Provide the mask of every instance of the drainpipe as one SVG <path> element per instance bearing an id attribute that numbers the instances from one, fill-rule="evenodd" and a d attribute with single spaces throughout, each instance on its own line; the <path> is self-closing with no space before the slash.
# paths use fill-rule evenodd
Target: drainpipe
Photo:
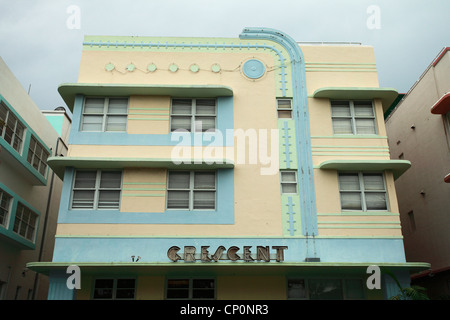
<path id="1" fill-rule="evenodd" d="M 48 217 L 49 213 L 53 187 L 54 183 L 54 178 L 55 174 L 53 170 L 52 171 L 49 192 L 47 201 L 46 212 L 45 211 L 43 230 L 40 248 L 39 251 L 38 262 L 41 262 L 42 259 L 45 240 L 46 232 L 48 221 Z M 39 280 L 39 273 L 36 273 L 34 283 L 32 300 L 35 300 L 36 298 Z M 58 137 L 57 139 L 55 151 L 55 156 L 57 156 L 58 150 L 59 142 L 62 142 L 64 146 L 68 149 L 67 145 L 64 142 L 61 137 Z"/>

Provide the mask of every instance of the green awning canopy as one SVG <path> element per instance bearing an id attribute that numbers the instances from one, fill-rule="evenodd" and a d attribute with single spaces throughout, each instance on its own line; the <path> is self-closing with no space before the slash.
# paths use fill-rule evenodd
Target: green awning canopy
<path id="1" fill-rule="evenodd" d="M 325 87 L 316 90 L 312 96 L 312 97 L 317 98 L 341 99 L 358 100 L 367 100 L 380 99 L 382 103 L 384 113 L 389 108 L 398 96 L 398 91 L 392 88 L 361 87 Z"/>
<path id="2" fill-rule="evenodd" d="M 117 96 L 146 95 L 168 96 L 179 97 L 211 98 L 229 96 L 233 96 L 233 90 L 229 87 L 221 85 L 162 85 L 140 84 L 116 84 L 94 83 L 67 83 L 59 86 L 58 91 L 72 113 L 76 94 L 77 95 L 94 96 L 106 96 L 110 97 Z"/>
<path id="3" fill-rule="evenodd" d="M 324 169 L 344 171 L 380 171 L 391 170 L 394 175 L 394 179 L 398 178 L 407 170 L 411 167 L 411 162 L 404 160 L 331 160 L 321 163 L 317 168 Z"/>
<path id="4" fill-rule="evenodd" d="M 174 159 L 144 158 L 105 158 L 83 157 L 49 157 L 47 162 L 51 169 L 63 180 L 65 169 L 67 167 L 73 167 L 79 169 L 94 169 L 98 168 L 111 169 L 136 168 L 157 168 L 180 169 L 208 169 L 233 168 L 234 164 L 232 160 L 226 159 L 216 159 L 212 160 L 204 159 L 199 160 L 195 159 Z"/>
<path id="5" fill-rule="evenodd" d="M 430 264 L 419 262 L 389 263 L 383 262 L 352 263 L 338 262 L 305 262 L 279 263 L 275 262 L 265 263 L 182 263 L 175 262 L 171 263 L 159 263 L 137 262 L 132 263 L 118 262 L 32 262 L 27 264 L 27 268 L 42 274 L 48 275 L 53 271 L 65 273 L 68 266 L 73 265 L 77 265 L 83 274 L 100 274 L 104 275 L 115 274 L 160 275 L 173 274 L 188 274 L 192 273 L 200 275 L 204 274 L 227 275 L 298 275 L 299 273 L 312 275 L 323 274 L 329 275 L 334 274 L 338 276 L 345 273 L 366 274 L 368 265 L 374 265 L 391 270 L 406 269 L 412 274 L 421 272 L 430 269 Z"/>

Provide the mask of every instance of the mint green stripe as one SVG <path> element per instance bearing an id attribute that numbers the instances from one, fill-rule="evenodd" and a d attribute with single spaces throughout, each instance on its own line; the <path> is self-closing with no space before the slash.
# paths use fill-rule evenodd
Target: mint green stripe
<path id="1" fill-rule="evenodd" d="M 131 113 L 129 114 L 130 116 L 135 115 L 166 115 L 164 116 L 169 115 L 169 112 L 165 112 L 163 113 Z"/>
<path id="2" fill-rule="evenodd" d="M 321 156 L 377 156 L 390 157 L 390 154 L 386 153 L 368 153 L 364 154 L 358 153 L 359 154 L 345 153 L 329 153 L 313 152 L 312 155 Z"/>
<path id="3" fill-rule="evenodd" d="M 164 191 L 167 189 L 163 188 L 125 188 L 122 190 L 127 191 Z"/>
<path id="4" fill-rule="evenodd" d="M 306 62 L 305 65 L 347 65 L 364 66 L 376 66 L 376 63 L 352 63 L 334 62 Z"/>
<path id="5" fill-rule="evenodd" d="M 311 136 L 311 138 L 316 139 L 360 139 L 387 139 L 387 136 L 371 135 L 347 135 L 343 136 L 339 135 L 335 135 L 333 136 Z"/>
<path id="6" fill-rule="evenodd" d="M 400 224 L 400 221 L 359 221 L 326 221 L 321 222 L 318 222 L 318 224 Z"/>
<path id="7" fill-rule="evenodd" d="M 387 146 L 336 146 L 322 145 L 318 145 L 316 146 L 312 146 L 312 148 L 355 148 L 372 149 L 387 149 L 388 151 L 389 147 Z"/>
<path id="8" fill-rule="evenodd" d="M 339 226 L 319 226 L 320 229 L 401 229 L 401 226 L 359 226 L 345 225 L 341 225 Z"/>
<path id="9" fill-rule="evenodd" d="M 168 118 L 127 118 L 130 120 L 148 120 L 155 121 L 162 120 L 167 121 L 170 119 Z"/>
<path id="10" fill-rule="evenodd" d="M 122 184 L 127 185 L 164 185 L 167 183 L 161 182 L 125 182 Z"/>
<path id="11" fill-rule="evenodd" d="M 156 110 L 165 111 L 169 111 L 169 108 L 129 108 L 129 110 Z"/>
<path id="12" fill-rule="evenodd" d="M 163 197 L 166 195 L 164 194 L 125 194 L 124 192 L 123 196 L 128 197 Z"/>

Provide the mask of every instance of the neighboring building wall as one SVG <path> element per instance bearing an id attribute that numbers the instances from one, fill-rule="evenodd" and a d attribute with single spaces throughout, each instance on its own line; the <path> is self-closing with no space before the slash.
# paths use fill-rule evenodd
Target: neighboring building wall
<path id="1" fill-rule="evenodd" d="M 8 124 L 15 124 L 15 141 L 10 143 L 10 131 L 1 124 L 0 131 L 0 188 L 3 193 L 0 229 L 0 299 L 46 299 L 48 290 L 48 279 L 26 268 L 26 264 L 31 261 L 51 261 L 54 247 L 54 235 L 56 231 L 56 218 L 58 211 L 62 181 L 57 177 L 53 177 L 53 170 L 43 167 L 47 165 L 45 158 L 39 163 L 36 157 L 32 158 L 30 148 L 33 144 L 33 139 L 38 142 L 49 156 L 54 155 L 58 144 L 58 154 L 66 153 L 63 143 L 58 142 L 59 136 L 14 76 L 4 61 L 0 59 L 0 98 L 2 106 L 2 118 L 7 114 L 9 120 Z M 28 215 L 28 209 L 33 212 L 31 216 L 36 217 L 37 221 L 24 221 Z M 22 211 L 22 205 L 27 208 L 20 225 L 18 217 Z M 15 142 L 22 140 L 19 148 Z M 17 126 L 24 126 L 22 131 Z M 36 155 L 38 149 L 34 149 Z"/>
<path id="2" fill-rule="evenodd" d="M 424 261 L 430 263 L 433 274 L 446 271 L 447 276 L 438 273 L 435 278 L 429 277 L 418 279 L 420 284 L 429 288 L 429 293 L 436 298 L 440 295 L 450 295 L 448 270 L 450 266 L 450 238 L 448 230 L 450 223 L 450 184 L 444 182 L 444 178 L 450 173 L 450 150 L 449 109 L 443 114 L 432 114 L 431 109 L 440 99 L 450 91 L 450 54 L 447 49 L 441 56 L 432 63 L 419 80 L 404 97 L 387 119 L 386 123 L 392 159 L 406 159 L 412 162 L 412 168 L 396 181 L 396 186 L 402 223 L 406 256 L 408 260 Z M 438 290 L 433 290 L 432 283 L 438 278 L 437 282 Z"/>

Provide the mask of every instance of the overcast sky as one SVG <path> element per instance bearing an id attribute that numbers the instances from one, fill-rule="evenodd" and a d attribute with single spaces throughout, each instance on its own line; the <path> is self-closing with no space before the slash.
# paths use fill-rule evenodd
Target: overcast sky
<path id="1" fill-rule="evenodd" d="M 0 55 L 27 91 L 31 84 L 30 96 L 41 109 L 52 109 L 65 104 L 57 92 L 58 84 L 77 81 L 83 39 L 84 35 L 162 36 L 219 37 L 237 38 L 244 27 L 266 27 L 280 30 L 300 42 L 311 41 L 338 41 L 357 42 L 374 47 L 379 75 L 380 86 L 394 88 L 401 92 L 407 92 L 444 46 L 450 46 L 450 29 L 449 24 L 450 0 L 317 0 L 313 1 L 289 0 L 136 0 L 0 0 Z M 68 10 L 72 5 L 79 9 L 80 22 L 77 26 L 73 11 Z"/>

